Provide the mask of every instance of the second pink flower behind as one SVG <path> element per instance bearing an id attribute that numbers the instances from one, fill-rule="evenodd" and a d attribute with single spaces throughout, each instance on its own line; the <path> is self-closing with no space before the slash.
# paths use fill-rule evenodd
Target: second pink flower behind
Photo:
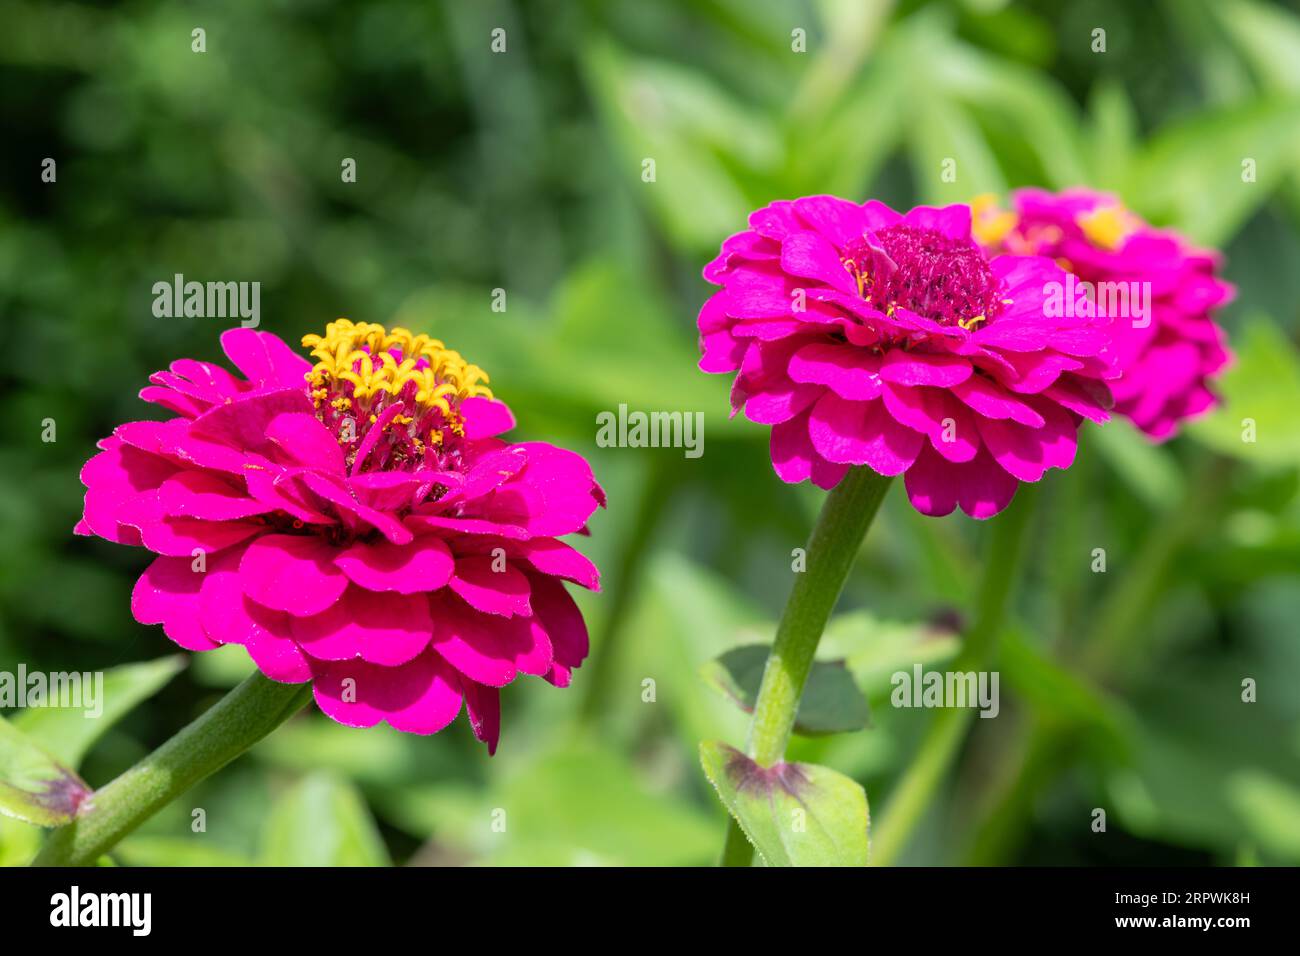
<path id="1" fill-rule="evenodd" d="M 903 475 L 911 504 L 926 515 L 946 515 L 958 507 L 975 518 L 988 518 L 1007 506 L 1020 482 L 1037 482 L 1048 469 L 1071 465 L 1081 420 L 1106 421 L 1111 401 L 1107 380 L 1116 376 L 1105 317 L 1051 315 L 1045 300 L 1050 283 L 1065 283 L 1065 274 L 1051 259 L 1003 254 L 989 259 L 972 237 L 969 206 L 919 207 L 903 215 L 874 200 L 861 205 L 827 195 L 771 204 L 750 216 L 750 229 L 729 238 L 703 275 L 722 288 L 705 303 L 699 317 L 703 371 L 735 374 L 732 407 L 757 423 L 771 425 L 771 456 L 776 473 L 787 482 L 811 480 L 824 489 L 834 486 L 852 465 L 866 465 L 882 475 Z"/>

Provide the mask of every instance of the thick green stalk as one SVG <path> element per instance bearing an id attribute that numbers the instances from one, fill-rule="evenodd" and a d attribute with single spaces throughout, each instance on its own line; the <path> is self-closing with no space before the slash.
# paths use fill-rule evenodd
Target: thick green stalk
<path id="1" fill-rule="evenodd" d="M 229 763 L 305 706 L 311 695 L 310 684 L 279 684 L 255 673 L 152 753 L 104 787 L 92 793 L 72 822 L 52 832 L 32 865 L 42 866 L 72 866 L 91 865 L 152 815 L 202 779 Z"/>
<path id="2" fill-rule="evenodd" d="M 892 480 L 864 466 L 852 468 L 826 498 L 806 546 L 806 569 L 797 575 L 766 664 L 752 718 L 747 747 L 748 754 L 762 766 L 771 766 L 783 759 L 800 700 L 824 627 L 839 597 L 855 557 Z M 733 818 L 730 823 L 722 860 L 723 866 L 746 866 L 752 861 L 752 848 Z"/>
<path id="3" fill-rule="evenodd" d="M 932 720 L 915 756 L 887 802 L 872 840 L 872 865 L 882 866 L 894 864 L 916 826 L 924 814 L 953 761 L 974 713 L 970 708 L 948 708 L 939 711 Z M 986 670 L 991 663 L 1009 599 L 1019 575 L 1026 533 L 1037 487 L 1023 484 L 1014 503 L 1000 516 L 992 521 L 991 538 L 985 561 L 974 622 L 951 669 L 958 672 Z"/>

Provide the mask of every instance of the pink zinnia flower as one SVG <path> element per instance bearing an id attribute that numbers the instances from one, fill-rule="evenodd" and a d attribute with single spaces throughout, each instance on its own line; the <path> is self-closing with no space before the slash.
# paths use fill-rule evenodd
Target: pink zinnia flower
<path id="1" fill-rule="evenodd" d="M 730 237 L 703 274 L 720 287 L 698 315 L 704 372 L 736 372 L 731 404 L 754 422 L 772 425 L 771 454 L 776 473 L 788 483 L 810 479 L 824 489 L 835 485 L 851 465 L 866 465 L 882 475 L 903 474 L 912 505 L 928 515 L 946 515 L 958 507 L 972 517 L 987 518 L 1007 506 L 1021 481 L 1037 482 L 1048 468 L 1071 465 L 1081 416 L 1103 422 L 1111 399 L 1103 379 L 1111 375 L 1104 319 L 1046 317 L 1045 286 L 1066 276 L 1049 258 L 1003 255 L 988 259 L 972 238 L 969 206 L 917 207 L 903 216 L 876 200 L 861 205 L 827 195 L 774 203 L 750 215 L 750 229 Z"/>
<path id="2" fill-rule="evenodd" d="M 494 752 L 499 733 L 499 689 L 523 672 L 565 687 L 589 648 L 585 623 L 562 580 L 597 589 L 598 569 L 558 537 L 581 531 L 604 495 L 580 455 L 538 442 L 509 443 L 498 436 L 514 426 L 513 415 L 486 389 L 484 372 L 424 335 L 339 319 L 321 336 L 307 336 L 315 366 L 268 333 L 239 328 L 222 334 L 223 350 L 246 379 L 206 362 L 181 358 L 140 394 L 178 417 L 122 424 L 84 467 L 85 509 L 75 531 L 146 548 L 157 555 L 134 587 L 132 609 L 138 622 L 162 625 L 169 638 L 193 652 L 241 644 L 265 676 L 284 683 L 312 681 L 316 702 L 327 715 L 348 726 L 371 726 L 382 720 L 402 731 L 431 735 L 453 721 L 464 703 L 474 734 Z"/>
<path id="3" fill-rule="evenodd" d="M 1117 413 L 1123 414 L 1154 440 L 1162 441 L 1175 434 L 1180 422 L 1208 411 L 1217 403 L 1208 381 L 1230 361 L 1224 333 L 1211 316 L 1212 310 L 1232 300 L 1233 287 L 1215 276 L 1222 261 L 1217 253 L 1194 248 L 1174 232 L 1155 229 L 1124 208 L 1113 196 L 1077 188 L 1057 194 L 1028 188 L 1015 193 L 1013 212 L 996 211 L 989 196 L 976 200 L 975 233 L 991 250 L 1049 256 L 1097 290 L 1099 299 L 1130 289 L 1143 295 L 1147 314 L 1130 306 L 1129 315 L 1115 315 L 1113 333 L 1119 378 L 1111 384 Z"/>

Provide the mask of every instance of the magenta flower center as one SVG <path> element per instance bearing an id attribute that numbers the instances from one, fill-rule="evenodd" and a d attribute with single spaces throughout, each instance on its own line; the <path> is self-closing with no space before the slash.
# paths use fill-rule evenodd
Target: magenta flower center
<path id="1" fill-rule="evenodd" d="M 1002 290 L 979 247 L 969 240 L 948 238 L 935 230 L 899 224 L 878 230 L 851 243 L 845 251 L 844 265 L 857 281 L 859 292 L 872 306 L 888 314 L 901 307 L 942 324 L 955 324 L 968 328 L 993 320 L 1003 307 Z"/>

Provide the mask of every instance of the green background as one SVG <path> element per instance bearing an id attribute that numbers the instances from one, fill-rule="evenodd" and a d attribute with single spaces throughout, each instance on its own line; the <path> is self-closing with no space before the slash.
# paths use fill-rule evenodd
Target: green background
<path id="1" fill-rule="evenodd" d="M 702 665 L 732 646 L 769 640 L 821 492 L 783 485 L 770 470 L 764 428 L 727 417 L 727 381 L 696 371 L 695 314 L 709 291 L 698 271 L 755 206 L 821 191 L 905 207 L 1028 185 L 1111 188 L 1142 215 L 1223 250 L 1239 298 L 1221 314 L 1238 360 L 1220 384 L 1228 404 L 1166 446 L 1150 447 L 1124 422 L 1086 430 L 1075 467 L 1046 479 L 1034 513 L 1028 567 L 1001 643 L 1001 716 L 975 722 L 955 769 L 902 859 L 915 863 L 1300 863 L 1300 360 L 1300 14 L 1259 0 L 1056 3 L 949 2 L 424 2 L 0 3 L 0 389 L 0 669 L 99 670 L 173 653 L 161 630 L 133 622 L 128 598 L 145 553 L 70 534 L 80 512 L 79 467 L 116 423 L 157 414 L 134 397 L 150 373 L 180 356 L 217 360 L 220 319 L 153 318 L 151 285 L 172 278 L 261 281 L 262 328 L 293 342 L 339 315 L 431 332 L 485 368 L 527 435 L 584 453 L 610 494 L 583 547 L 604 570 L 604 593 L 581 596 L 596 646 L 568 691 L 525 679 L 505 693 L 501 752 L 490 760 L 462 720 L 432 739 L 343 728 L 315 714 L 298 719 L 150 822 L 116 851 L 118 863 L 709 864 L 720 849 L 724 814 L 699 769 L 699 740 L 743 741 L 745 716 L 700 676 Z M 888 706 L 889 673 L 954 651 L 942 628 L 969 618 L 989 527 L 962 517 L 922 519 L 893 488 L 849 582 L 826 654 L 844 657 L 874 706 L 869 730 L 795 741 L 790 754 L 852 774 L 880 809 L 933 714 Z M 80 764 L 88 783 L 103 784 L 204 709 L 248 670 L 241 650 L 205 654 L 104 733 Z M 596 415 L 619 407 L 705 413 L 705 451 L 596 448 Z M 35 849 L 35 829 L 0 818 L 0 863 L 24 863 Z M 57 159 L 57 183 L 39 182 L 44 157 Z M 343 158 L 357 160 L 357 182 L 340 181 Z M 957 182 L 939 181 L 946 157 L 957 159 Z M 205 28 L 207 53 L 191 52 L 193 28 Z M 1257 681 L 1258 702 L 1241 702 L 1243 679 Z M 1241 441 L 1241 419 L 1256 420 L 1257 442 Z M 1107 810 L 1107 833 L 1090 830 L 1096 807 Z M 496 27 L 507 31 L 504 55 L 488 47 Z M 1094 548 L 1106 549 L 1107 572 L 1092 572 Z M 806 30 L 806 53 L 792 52 L 792 30 Z M 205 810 L 206 833 L 192 833 L 193 809 Z M 491 311 L 495 288 L 506 289 L 507 311 Z"/>

